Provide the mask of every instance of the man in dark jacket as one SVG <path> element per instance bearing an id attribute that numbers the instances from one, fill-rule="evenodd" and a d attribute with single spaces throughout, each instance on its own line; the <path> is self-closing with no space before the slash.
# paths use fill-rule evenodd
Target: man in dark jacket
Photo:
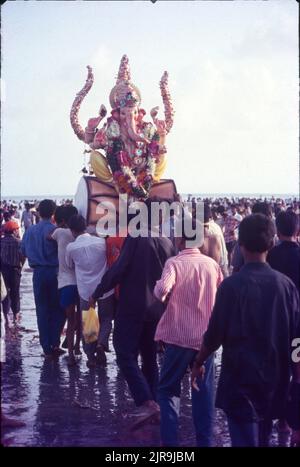
<path id="1" fill-rule="evenodd" d="M 273 222 L 261 213 L 246 217 L 241 223 L 239 229 L 239 242 L 246 263 L 239 272 L 224 280 L 218 290 L 215 304 L 210 321 L 194 365 L 192 375 L 193 385 L 197 376 L 203 372 L 203 364 L 212 352 L 222 345 L 223 349 L 222 365 L 216 400 L 216 406 L 223 409 L 227 416 L 230 434 L 233 446 L 267 446 L 273 420 L 283 418 L 286 412 L 291 374 L 295 367 L 292 360 L 292 342 L 297 336 L 300 315 L 299 310 L 299 295 L 294 283 L 286 276 L 272 269 L 266 262 L 267 251 L 271 248 L 274 234 Z"/>
<path id="2" fill-rule="evenodd" d="M 299 229 L 299 220 L 297 214 L 292 211 L 282 211 L 277 214 L 276 221 L 277 235 L 279 239 L 279 244 L 273 247 L 269 252 L 267 257 L 267 261 L 272 268 L 284 274 L 293 281 L 299 292 L 300 292 L 300 246 L 296 243 L 296 239 Z M 280 434 L 282 433 L 283 443 L 287 437 L 286 434 L 289 433 L 290 429 L 285 419 L 280 419 L 277 424 L 277 429 Z M 296 386 L 298 393 L 298 400 L 300 400 L 300 394 L 299 383 L 297 387 L 294 381 L 291 387 L 291 391 L 294 395 Z M 298 419 L 300 419 L 300 411 L 294 410 L 294 417 L 298 412 Z M 300 425 L 298 421 L 298 432 L 300 429 Z M 288 409 L 289 415 L 293 410 Z M 300 373 L 297 378 L 300 379 Z M 300 333 L 297 334 L 300 338 Z"/>
<path id="3" fill-rule="evenodd" d="M 139 236 L 135 238 L 128 235 L 125 241 L 118 259 L 105 274 L 92 296 L 90 301 L 91 305 L 105 293 L 120 283 L 120 292 L 118 308 L 115 319 L 113 340 L 118 364 L 127 382 L 135 403 L 140 409 L 135 428 L 140 424 L 157 417 L 160 408 L 156 402 L 158 378 L 158 370 L 156 358 L 156 345 L 154 337 L 157 324 L 163 312 L 163 304 L 156 299 L 153 293 L 156 281 L 160 279 L 164 265 L 167 259 L 175 254 L 174 248 L 171 241 L 165 237 L 151 237 L 150 227 L 146 236 Z M 138 357 L 139 353 L 142 359 L 142 370 L 138 364 Z M 149 227 L 151 220 L 149 215 Z"/>

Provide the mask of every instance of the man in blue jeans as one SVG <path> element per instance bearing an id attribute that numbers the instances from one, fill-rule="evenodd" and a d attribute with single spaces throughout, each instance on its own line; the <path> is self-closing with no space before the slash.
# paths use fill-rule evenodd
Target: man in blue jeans
<path id="1" fill-rule="evenodd" d="M 165 342 L 165 353 L 158 386 L 158 399 L 161 415 L 161 441 L 163 446 L 179 446 L 178 434 L 181 382 L 188 368 L 192 365 L 197 352 L 200 348 L 203 335 L 207 327 L 213 307 L 217 289 L 223 278 L 219 265 L 211 258 L 202 254 L 198 247 L 189 247 L 189 240 L 196 240 L 183 232 L 183 237 L 174 239 L 180 252 L 177 256 L 166 260 L 161 279 L 156 284 L 154 293 L 160 301 L 167 303 L 167 307 L 158 324 L 154 340 Z M 193 420 L 196 432 L 197 446 L 210 447 L 212 440 L 212 430 L 214 410 L 214 355 L 207 361 L 204 381 L 199 384 L 200 391 L 192 390 L 192 404 Z M 197 225 L 193 220 L 193 232 Z"/>
<path id="2" fill-rule="evenodd" d="M 54 227 L 51 220 L 56 208 L 54 201 L 46 199 L 39 203 L 39 214 L 41 218 L 39 223 L 28 228 L 23 237 L 21 244 L 21 250 L 24 256 L 28 258 L 29 265 L 33 270 L 33 286 L 40 342 L 46 358 L 51 358 L 59 355 L 64 352 L 59 348 L 61 330 L 65 318 L 64 313 L 59 304 L 58 285 L 57 281 L 58 267 L 57 245 L 48 238 Z"/>

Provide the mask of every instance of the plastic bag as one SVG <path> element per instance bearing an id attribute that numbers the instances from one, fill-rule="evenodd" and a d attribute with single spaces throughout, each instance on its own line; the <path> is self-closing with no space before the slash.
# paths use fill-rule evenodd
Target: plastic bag
<path id="1" fill-rule="evenodd" d="M 91 307 L 89 310 L 84 310 L 83 309 L 82 314 L 83 336 L 86 344 L 87 343 L 88 344 L 96 341 L 98 337 L 100 326 L 98 315 L 95 309 Z"/>

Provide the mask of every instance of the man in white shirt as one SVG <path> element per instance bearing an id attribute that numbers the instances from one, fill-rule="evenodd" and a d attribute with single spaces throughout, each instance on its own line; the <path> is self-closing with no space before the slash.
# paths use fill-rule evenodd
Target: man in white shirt
<path id="1" fill-rule="evenodd" d="M 24 226 L 25 232 L 32 224 L 33 226 L 34 218 L 32 211 L 30 209 L 30 205 L 29 203 L 25 203 L 25 209 L 22 214 L 21 219 L 21 226 Z"/>
<path id="2" fill-rule="evenodd" d="M 67 245 L 75 240 L 71 231 L 68 227 L 68 222 L 72 216 L 78 214 L 76 207 L 72 206 L 59 206 L 56 210 L 54 216 L 57 227 L 50 235 L 50 239 L 57 241 L 59 266 L 58 275 L 58 287 L 60 303 L 61 306 L 65 312 L 68 323 L 66 337 L 69 356 L 68 362 L 68 366 L 72 366 L 76 364 L 74 350 L 76 355 L 80 354 L 80 319 L 78 319 L 79 311 L 76 315 L 76 306 L 78 302 L 78 294 L 76 282 L 75 269 L 69 267 L 66 263 L 65 257 Z M 74 339 L 75 329 L 77 330 L 75 348 L 74 347 Z"/>
<path id="3" fill-rule="evenodd" d="M 97 237 L 93 236 L 86 232 L 86 223 L 84 218 L 79 215 L 74 215 L 69 222 L 69 226 L 76 241 L 67 245 L 66 252 L 66 263 L 70 268 L 75 266 L 75 272 L 78 291 L 80 298 L 80 310 L 89 310 L 89 300 L 97 286 L 101 281 L 103 276 L 107 269 L 106 248 L 106 243 L 104 238 Z M 105 350 L 108 350 L 108 340 L 112 328 L 112 324 L 114 305 L 114 289 L 103 295 L 102 299 L 98 300 L 98 311 L 99 319 L 101 323 L 98 341 L 90 344 L 86 344 L 83 338 L 83 347 L 88 359 L 87 366 L 90 368 L 95 366 L 97 362 L 104 365 L 106 364 Z"/>
<path id="4" fill-rule="evenodd" d="M 242 214 L 239 214 L 237 210 L 237 206 L 236 205 L 232 205 L 231 208 L 232 216 L 239 222 L 241 222 L 243 218 L 241 215 Z"/>

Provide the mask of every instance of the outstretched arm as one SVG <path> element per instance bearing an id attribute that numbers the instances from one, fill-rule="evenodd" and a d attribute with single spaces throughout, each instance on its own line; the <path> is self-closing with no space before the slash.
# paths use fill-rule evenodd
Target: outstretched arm
<path id="1" fill-rule="evenodd" d="M 87 126 L 85 130 L 85 135 L 84 139 L 85 143 L 89 144 L 93 143 L 96 132 L 97 127 L 101 121 L 106 115 L 107 111 L 104 105 L 101 105 L 98 117 L 92 118 L 88 120 L 88 122 Z"/>

